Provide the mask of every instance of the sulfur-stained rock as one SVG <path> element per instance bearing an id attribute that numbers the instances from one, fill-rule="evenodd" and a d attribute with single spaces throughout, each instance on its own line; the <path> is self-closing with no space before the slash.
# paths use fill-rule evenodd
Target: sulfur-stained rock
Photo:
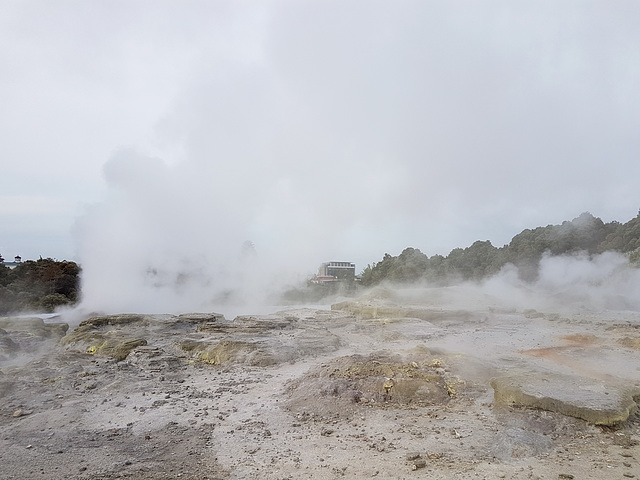
<path id="1" fill-rule="evenodd" d="M 61 343 L 65 350 L 109 356 L 119 361 L 129 357 L 130 352 L 142 346 L 149 346 L 136 352 L 130 363 L 147 370 L 155 370 L 171 368 L 189 360 L 215 365 L 243 364 L 253 366 L 264 366 L 294 361 L 298 358 L 336 350 L 340 347 L 340 339 L 325 327 L 317 325 L 314 316 L 312 322 L 300 319 L 309 316 L 309 310 L 302 309 L 290 314 L 285 312 L 269 315 L 235 317 L 234 321 L 227 321 L 224 316 L 216 313 L 191 313 L 179 315 L 146 315 L 130 314 L 97 316 L 81 322 L 75 330 L 64 337 Z M 301 321 L 309 322 L 305 328 L 294 328 Z M 343 314 L 332 314 L 331 318 L 344 318 Z"/>
<path id="2" fill-rule="evenodd" d="M 121 328 L 133 324 L 145 326 L 149 323 L 150 317 L 143 315 L 112 315 L 108 316 L 94 317 L 80 323 L 74 331 L 62 338 L 61 344 L 68 349 L 82 351 L 89 354 L 95 354 L 108 356 L 118 361 L 124 360 L 134 348 L 148 344 L 146 339 L 135 336 L 127 330 Z"/>
<path id="3" fill-rule="evenodd" d="M 468 321 L 472 316 L 472 312 L 465 310 L 446 310 L 419 305 L 413 306 L 396 305 L 390 303 L 375 301 L 360 300 L 356 301 L 345 301 L 331 305 L 332 311 L 343 311 L 348 312 L 361 319 L 394 318 L 415 318 L 431 322 L 442 320 L 451 320 Z"/>
<path id="4" fill-rule="evenodd" d="M 258 366 L 265 366 L 275 363 L 273 359 L 266 353 L 262 351 L 253 343 L 241 341 L 225 340 L 212 344 L 205 341 L 199 341 L 187 340 L 180 343 L 180 347 L 198 361 L 213 365 L 222 365 L 236 363 Z"/>
<path id="5" fill-rule="evenodd" d="M 92 345 L 87 348 L 87 353 L 92 354 L 99 354 L 108 356 L 118 361 L 126 359 L 130 352 L 137 347 L 146 345 L 147 341 L 144 339 L 124 337 L 116 338 L 103 338 L 102 341 L 98 340 Z"/>
<path id="6" fill-rule="evenodd" d="M 618 340 L 618 343 L 624 347 L 636 350 L 640 350 L 640 338 L 636 337 L 628 337 L 628 336 Z"/>
<path id="7" fill-rule="evenodd" d="M 536 408 L 556 412 L 585 420 L 590 423 L 598 425 L 615 425 L 625 422 L 637 409 L 636 399 L 640 394 L 640 387 L 625 387 L 608 385 L 592 379 L 576 376 L 571 376 L 547 372 L 533 372 L 491 379 L 491 385 L 494 390 L 494 399 L 497 404 Z"/>
<path id="8" fill-rule="evenodd" d="M 261 316 L 238 316 L 232 322 L 224 321 L 204 321 L 197 326 L 197 331 L 201 332 L 218 333 L 246 333 L 250 334 L 269 333 L 275 330 L 281 330 L 290 329 L 296 318 L 277 315 L 263 315 Z"/>
<path id="9" fill-rule="evenodd" d="M 377 352 L 367 356 L 357 355 L 336 358 L 330 362 L 315 369 L 290 384 L 288 390 L 290 396 L 289 407 L 294 411 L 306 404 L 313 398 L 319 408 L 328 411 L 338 411 L 342 414 L 349 414 L 361 405 L 374 406 L 400 407 L 408 405 L 419 406 L 448 404 L 456 396 L 451 394 L 454 377 L 449 378 L 437 373 L 432 365 L 433 359 L 428 353 L 412 353 L 405 357 L 384 352 Z M 456 377 L 455 386 L 461 391 L 464 387 L 464 382 Z"/>

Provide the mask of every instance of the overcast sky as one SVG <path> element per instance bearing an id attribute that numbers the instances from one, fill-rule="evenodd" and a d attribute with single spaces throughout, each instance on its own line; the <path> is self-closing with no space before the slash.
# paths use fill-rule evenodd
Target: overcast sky
<path id="1" fill-rule="evenodd" d="M 97 275 L 104 266 L 141 260 L 138 266 L 176 262 L 182 266 L 237 260 L 245 240 L 253 242 L 257 256 L 302 274 L 313 273 L 322 260 L 356 261 L 358 271 L 387 252 L 396 255 L 410 245 L 432 256 L 485 239 L 500 247 L 523 229 L 563 222 L 587 210 L 606 221 L 629 221 L 640 209 L 640 3 L 636 1 L 308 1 L 217 2 L 213 1 L 0 1 L 0 253 L 7 259 L 48 257 L 81 261 Z"/>

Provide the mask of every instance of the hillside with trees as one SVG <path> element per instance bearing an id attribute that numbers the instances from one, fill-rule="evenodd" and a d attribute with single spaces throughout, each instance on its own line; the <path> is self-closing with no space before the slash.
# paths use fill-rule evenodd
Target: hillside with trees
<path id="1" fill-rule="evenodd" d="M 506 264 L 513 264 L 517 269 L 520 278 L 526 281 L 535 281 L 538 275 L 539 262 L 544 255 L 560 255 L 583 252 L 592 256 L 609 250 L 627 254 L 632 265 L 640 266 L 640 214 L 624 224 L 614 221 L 607 223 L 587 212 L 574 219 L 561 224 L 524 230 L 512 238 L 510 243 L 501 247 L 494 247 L 489 240 L 474 242 L 470 247 L 453 249 L 447 256 L 435 255 L 429 257 L 416 248 L 408 247 L 396 256 L 385 254 L 381 261 L 368 265 L 360 275 L 360 286 L 369 287 L 385 282 L 404 284 L 423 282 L 436 286 L 450 285 L 462 281 L 479 280 L 498 273 Z M 10 269 L 0 261 L 0 315 L 31 311 L 50 312 L 59 306 L 76 304 L 80 296 L 80 267 L 74 262 L 40 258 L 36 261 L 26 261 Z M 283 302 L 317 302 L 330 295 L 350 295 L 357 291 L 354 284 L 346 285 L 338 282 L 330 285 L 314 285 L 288 290 L 282 297 Z"/>
<path id="2" fill-rule="evenodd" d="M 367 266 L 361 274 L 361 282 L 363 286 L 373 286 L 385 281 L 397 283 L 410 283 L 418 281 L 425 281 L 435 285 L 448 285 L 459 281 L 478 280 L 497 273 L 507 264 L 513 264 L 517 267 L 520 278 L 527 281 L 533 281 L 537 278 L 540 259 L 546 254 L 561 255 L 579 252 L 586 252 L 591 255 L 612 251 L 628 254 L 632 263 L 640 265 L 640 213 L 633 219 L 624 224 L 615 221 L 606 223 L 587 212 L 570 221 L 566 221 L 559 225 L 550 225 L 533 229 L 526 229 L 514 237 L 509 244 L 499 248 L 492 245 L 490 241 L 477 241 L 467 248 L 455 248 L 446 257 L 439 255 L 429 257 L 417 249 L 409 247 L 397 256 L 385 254 L 381 261 Z"/>
<path id="3" fill-rule="evenodd" d="M 58 306 L 75 304 L 79 298 L 79 280 L 80 268 L 75 262 L 67 261 L 57 261 L 49 258 L 41 259 L 36 261 L 28 260 L 12 268 L 0 263 L 0 315 L 26 311 L 51 312 Z"/>

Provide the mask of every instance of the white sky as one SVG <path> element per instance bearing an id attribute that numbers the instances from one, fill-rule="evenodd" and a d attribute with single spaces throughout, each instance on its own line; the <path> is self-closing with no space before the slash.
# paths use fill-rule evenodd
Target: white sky
<path id="1" fill-rule="evenodd" d="M 260 257 L 305 275 L 327 260 L 355 261 L 358 269 L 411 245 L 432 256 L 485 239 L 500 247 L 523 229 L 563 222 L 588 211 L 604 220 L 625 222 L 637 215 L 640 201 L 640 3 L 636 1 L 308 1 L 245 2 L 129 0 L 54 1 L 0 0 L 0 252 L 5 257 L 76 259 L 97 275 L 108 265 L 140 259 L 140 266 L 165 262 L 191 266 L 233 259 L 245 240 L 252 240 Z"/>

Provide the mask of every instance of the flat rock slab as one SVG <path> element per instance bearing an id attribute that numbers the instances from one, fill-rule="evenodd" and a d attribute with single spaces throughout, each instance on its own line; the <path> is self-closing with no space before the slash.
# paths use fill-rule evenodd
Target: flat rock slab
<path id="1" fill-rule="evenodd" d="M 624 386 L 612 386 L 590 378 L 545 372 L 536 372 L 505 376 L 492 379 L 491 384 L 494 390 L 494 399 L 497 404 L 536 408 L 555 412 L 582 419 L 596 425 L 615 425 L 625 422 L 638 408 L 636 401 L 640 396 L 640 387 L 636 385 Z"/>
<path id="2" fill-rule="evenodd" d="M 433 322 L 439 321 L 468 321 L 474 317 L 474 313 L 467 310 L 437 308 L 418 305 L 398 305 L 386 302 L 374 301 L 344 301 L 339 303 L 331 304 L 331 311 L 342 311 L 350 313 L 361 319 L 394 318 L 416 318 L 422 320 Z"/>

